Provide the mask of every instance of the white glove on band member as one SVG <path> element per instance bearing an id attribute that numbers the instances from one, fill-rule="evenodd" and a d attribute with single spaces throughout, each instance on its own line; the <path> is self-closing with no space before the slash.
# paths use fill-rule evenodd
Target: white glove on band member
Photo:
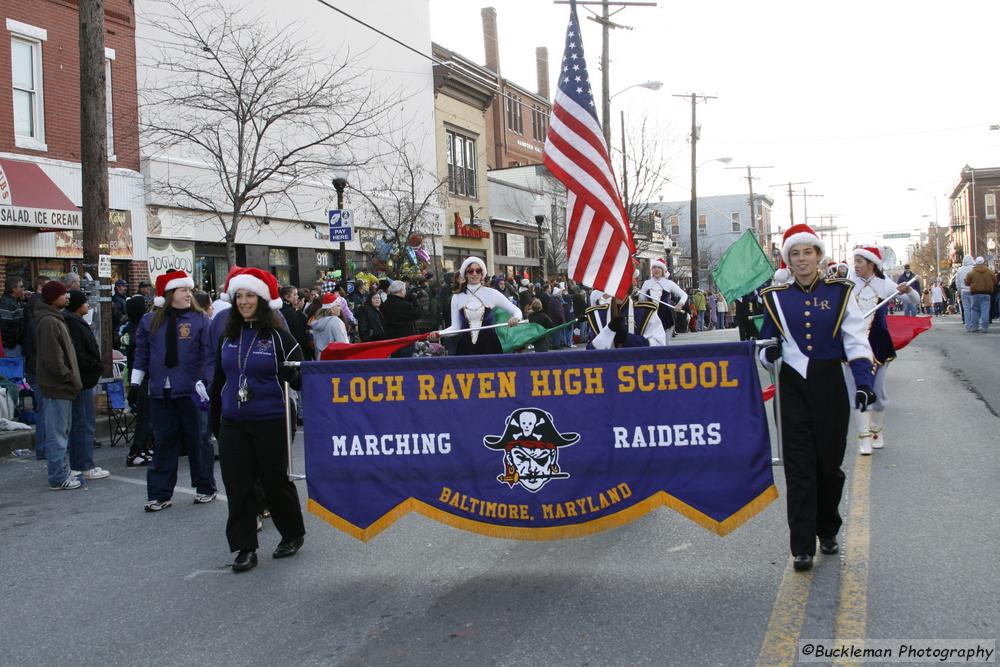
<path id="1" fill-rule="evenodd" d="M 204 383 L 200 380 L 195 383 L 194 387 L 197 394 L 199 398 L 203 401 L 208 401 L 210 397 L 204 384 Z"/>
<path id="2" fill-rule="evenodd" d="M 142 382 L 145 376 L 145 371 L 134 369 L 131 372 L 130 385 L 141 385 Z"/>

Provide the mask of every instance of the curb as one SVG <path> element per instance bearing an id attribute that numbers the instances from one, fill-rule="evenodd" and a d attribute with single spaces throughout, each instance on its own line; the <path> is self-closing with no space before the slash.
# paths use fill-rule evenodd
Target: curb
<path id="1" fill-rule="evenodd" d="M 35 428 L 30 430 L 8 431 L 0 432 L 0 456 L 8 456 L 16 449 L 35 449 Z M 99 415 L 96 420 L 95 441 L 105 447 L 110 447 L 110 418 L 106 415 Z"/>

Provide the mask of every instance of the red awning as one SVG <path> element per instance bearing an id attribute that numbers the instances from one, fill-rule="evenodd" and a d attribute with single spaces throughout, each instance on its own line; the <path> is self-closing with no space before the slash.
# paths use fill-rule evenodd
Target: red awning
<path id="1" fill-rule="evenodd" d="M 80 210 L 42 170 L 38 165 L 32 162 L 0 158 L 0 226 L 27 227 L 47 230 L 70 229 L 82 229 L 82 218 Z"/>

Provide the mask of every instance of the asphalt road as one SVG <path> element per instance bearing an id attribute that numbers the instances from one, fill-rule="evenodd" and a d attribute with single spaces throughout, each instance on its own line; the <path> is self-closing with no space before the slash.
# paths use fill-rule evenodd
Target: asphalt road
<path id="1" fill-rule="evenodd" d="M 307 514 L 306 545 L 296 558 L 276 562 L 268 555 L 279 539 L 269 524 L 261 536 L 260 566 L 249 574 L 233 575 L 224 534 L 226 503 L 194 506 L 189 488 L 175 493 L 175 507 L 158 514 L 144 514 L 144 471 L 125 468 L 122 450 L 98 449 L 95 459 L 115 474 L 71 493 L 47 490 L 42 461 L 0 458 L 0 665 L 271 665 L 275 664 L 416 665 L 742 665 L 791 662 L 796 638 L 997 638 L 1000 619 L 998 441 L 1000 325 L 991 335 L 965 334 L 952 318 L 942 318 L 891 366 L 888 447 L 863 460 L 848 449 L 843 554 L 819 558 L 813 574 L 795 574 L 789 566 L 783 497 L 732 534 L 720 538 L 665 508 L 627 526 L 587 538 L 554 542 L 518 542 L 479 537 L 410 514 L 365 545 Z M 732 331 L 681 335 L 674 343 L 732 339 Z M 782 469 L 774 469 L 783 496 Z"/>

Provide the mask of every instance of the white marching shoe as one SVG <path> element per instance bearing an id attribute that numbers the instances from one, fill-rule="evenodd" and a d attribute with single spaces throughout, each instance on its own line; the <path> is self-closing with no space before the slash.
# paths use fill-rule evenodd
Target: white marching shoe
<path id="1" fill-rule="evenodd" d="M 885 443 L 884 438 L 884 423 L 885 411 L 872 411 L 871 416 L 871 422 L 870 431 L 872 435 L 872 448 L 879 449 L 883 448 Z"/>
<path id="2" fill-rule="evenodd" d="M 859 453 L 866 456 L 871 455 L 873 446 L 873 435 L 871 431 L 871 413 L 854 410 L 854 419 L 857 433 Z"/>

